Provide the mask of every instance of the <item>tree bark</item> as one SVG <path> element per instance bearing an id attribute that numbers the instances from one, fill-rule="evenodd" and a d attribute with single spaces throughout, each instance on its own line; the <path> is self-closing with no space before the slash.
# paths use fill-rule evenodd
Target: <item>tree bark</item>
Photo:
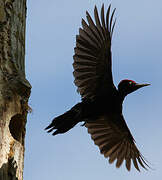
<path id="1" fill-rule="evenodd" d="M 24 152 L 24 147 L 25 129 L 27 114 L 29 110 L 28 101 L 30 94 L 31 88 L 30 83 L 26 80 L 25 75 L 25 36 L 26 14 L 26 0 L 0 0 L 0 180 L 23 180 Z"/>

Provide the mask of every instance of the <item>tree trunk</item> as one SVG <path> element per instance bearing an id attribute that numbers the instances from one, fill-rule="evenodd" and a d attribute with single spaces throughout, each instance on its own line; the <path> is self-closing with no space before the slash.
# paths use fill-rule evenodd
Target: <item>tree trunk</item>
<path id="1" fill-rule="evenodd" d="M 25 75 L 25 67 L 24 63 L 25 49 L 25 34 L 26 12 L 26 0 L 0 0 L 0 180 L 23 180 L 24 152 L 24 145 L 25 131 L 26 119 L 29 108 L 28 105 L 28 100 L 30 93 L 31 88 L 30 83 L 26 80 Z"/>

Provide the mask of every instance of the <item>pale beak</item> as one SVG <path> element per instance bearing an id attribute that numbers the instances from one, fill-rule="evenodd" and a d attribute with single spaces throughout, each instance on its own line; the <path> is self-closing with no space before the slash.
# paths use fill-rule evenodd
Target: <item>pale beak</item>
<path id="1" fill-rule="evenodd" d="M 138 83 L 135 85 L 136 89 L 136 90 L 143 87 L 151 85 L 152 84 L 138 84 Z"/>

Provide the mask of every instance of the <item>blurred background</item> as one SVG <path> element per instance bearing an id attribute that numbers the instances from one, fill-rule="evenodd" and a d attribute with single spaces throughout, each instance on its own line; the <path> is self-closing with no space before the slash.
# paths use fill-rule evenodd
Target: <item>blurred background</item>
<path id="1" fill-rule="evenodd" d="M 26 136 L 26 142 L 24 174 L 24 180 L 84 180 L 82 179 L 105 180 L 110 179 L 117 180 L 121 179 L 128 180 L 151 180 L 155 179 L 160 180 L 162 177 L 162 169 L 161 165 L 162 159 L 162 145 L 161 141 L 162 137 L 162 64 L 162 0 L 138 0 L 134 1 L 126 0 L 121 1 L 117 0 L 84 0 L 80 1 L 72 0 L 69 1 L 65 0 L 39 0 L 39 4 L 37 1 L 27 1 L 27 8 L 26 54 L 26 70 L 27 78 L 30 82 L 32 86 L 32 92 L 29 103 L 33 110 L 28 116 Z M 127 96 L 124 103 L 123 113 L 127 123 L 136 141 L 137 146 L 145 157 L 151 164 L 153 170 L 137 172 L 133 166 L 131 172 L 127 171 L 124 163 L 120 169 L 116 169 L 115 164 L 109 165 L 108 160 L 101 155 L 97 146 L 95 146 L 88 133 L 86 128 L 78 125 L 66 134 L 53 137 L 51 134 L 47 134 L 44 129 L 51 121 L 55 117 L 68 110 L 75 104 L 80 101 L 80 97 L 73 82 L 74 79 L 72 74 L 73 70 L 72 66 L 76 35 L 81 24 L 81 19 L 86 17 L 86 9 L 93 16 L 93 9 L 96 4 L 100 12 L 100 8 L 104 2 L 106 10 L 111 2 L 112 8 L 116 8 L 115 16 L 117 20 L 113 36 L 112 44 L 113 64 L 113 72 L 114 82 L 116 86 L 121 79 L 131 79 L 141 83 L 150 83 L 151 86 L 143 88 Z"/>

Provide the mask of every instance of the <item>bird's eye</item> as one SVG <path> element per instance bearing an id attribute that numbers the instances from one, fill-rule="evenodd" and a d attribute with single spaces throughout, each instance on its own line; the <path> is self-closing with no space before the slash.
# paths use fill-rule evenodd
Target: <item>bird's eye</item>
<path id="1" fill-rule="evenodd" d="M 132 85 L 134 83 L 131 81 L 129 81 L 129 84 Z"/>

